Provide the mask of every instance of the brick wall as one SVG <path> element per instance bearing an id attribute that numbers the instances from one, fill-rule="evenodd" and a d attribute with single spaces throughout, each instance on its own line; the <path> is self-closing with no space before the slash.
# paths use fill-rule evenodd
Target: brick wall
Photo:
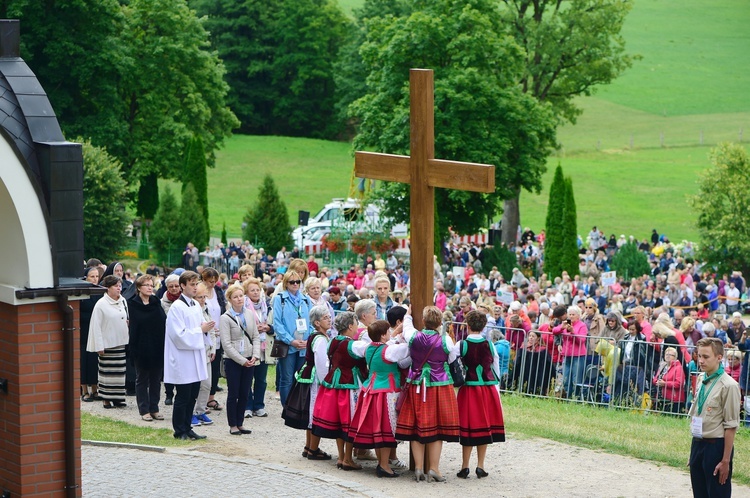
<path id="1" fill-rule="evenodd" d="M 8 489 L 13 497 L 24 496 L 63 496 L 65 492 L 63 353 L 62 317 L 55 302 L 14 306 L 0 302 L 0 377 L 8 379 L 8 394 L 0 393 L 0 476 L 0 491 Z M 79 359 L 78 302 L 71 301 L 75 314 L 75 386 L 79 386 Z M 80 497 L 80 400 L 75 402 L 76 418 L 76 457 L 79 463 L 76 481 Z"/>

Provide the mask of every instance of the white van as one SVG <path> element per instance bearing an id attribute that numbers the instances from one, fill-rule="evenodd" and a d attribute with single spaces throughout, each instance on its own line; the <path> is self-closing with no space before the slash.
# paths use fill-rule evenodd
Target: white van
<path id="1" fill-rule="evenodd" d="M 353 230 L 365 230 L 370 227 L 377 227 L 388 221 L 380 217 L 380 207 L 373 203 L 367 204 L 362 211 L 360 200 L 351 198 L 334 198 L 322 208 L 319 212 L 309 219 L 308 225 L 295 228 L 292 233 L 294 244 L 301 249 L 314 238 L 319 240 L 321 232 L 330 233 L 333 221 L 336 220 L 337 224 L 346 223 L 350 225 Z M 391 235 L 397 237 L 406 237 L 409 231 L 405 223 L 392 226 Z"/>

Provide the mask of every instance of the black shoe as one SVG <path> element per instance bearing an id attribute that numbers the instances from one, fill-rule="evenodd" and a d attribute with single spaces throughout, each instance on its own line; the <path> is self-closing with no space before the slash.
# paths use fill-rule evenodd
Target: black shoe
<path id="1" fill-rule="evenodd" d="M 251 434 L 252 432 L 252 430 L 241 428 L 239 428 L 240 433 L 243 434 Z"/>
<path id="2" fill-rule="evenodd" d="M 400 474 L 399 474 L 394 471 L 390 473 L 386 472 L 380 465 L 377 465 L 376 470 L 376 474 L 378 478 L 385 477 L 390 478 L 394 478 L 399 477 Z"/>
<path id="3" fill-rule="evenodd" d="M 225 390 L 222 387 L 218 386 L 217 386 L 215 390 L 217 392 L 222 392 Z"/>
<path id="4" fill-rule="evenodd" d="M 483 478 L 488 476 L 489 475 L 484 469 L 477 467 L 475 470 L 476 474 L 478 478 Z"/>
<path id="5" fill-rule="evenodd" d="M 189 439 L 188 435 L 184 434 L 178 435 L 179 434 L 174 434 L 174 438 L 180 440 L 187 440 Z"/>
<path id="6" fill-rule="evenodd" d="M 464 468 L 459 472 L 457 473 L 457 477 L 465 479 L 467 479 L 470 473 L 470 472 L 469 468 Z"/>
<path id="7" fill-rule="evenodd" d="M 198 440 L 205 439 L 208 437 L 204 435 L 200 435 L 196 433 L 192 430 L 191 430 L 187 433 L 187 437 L 188 437 L 193 440 Z"/>
<path id="8" fill-rule="evenodd" d="M 172 405 L 173 403 L 173 397 L 166 397 L 164 404 L 167 405 Z"/>

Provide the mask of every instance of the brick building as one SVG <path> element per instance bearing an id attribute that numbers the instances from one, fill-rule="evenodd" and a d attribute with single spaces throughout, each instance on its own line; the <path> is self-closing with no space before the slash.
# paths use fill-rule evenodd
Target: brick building
<path id="1" fill-rule="evenodd" d="M 80 280 L 83 259 L 82 162 L 81 145 L 65 141 L 47 96 L 31 70 L 19 56 L 19 21 L 0 20 L 0 238 L 3 248 L 0 266 L 0 434 L 0 495 L 9 497 L 28 496 L 80 496 L 80 408 L 78 394 L 78 297 L 102 290 Z"/>

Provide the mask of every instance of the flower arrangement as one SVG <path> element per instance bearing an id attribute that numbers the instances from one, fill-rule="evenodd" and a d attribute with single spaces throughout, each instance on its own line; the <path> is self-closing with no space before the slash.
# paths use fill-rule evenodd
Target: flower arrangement
<path id="1" fill-rule="evenodd" d="M 330 233 L 325 235 L 321 240 L 323 248 L 333 253 L 339 252 L 345 250 L 347 245 L 346 241 L 342 235 L 338 234 Z"/>
<path id="2" fill-rule="evenodd" d="M 368 244 L 369 244 L 371 239 L 369 234 L 364 232 L 360 232 L 353 235 L 351 239 L 351 246 L 353 252 L 360 255 L 364 255 L 367 251 Z"/>

